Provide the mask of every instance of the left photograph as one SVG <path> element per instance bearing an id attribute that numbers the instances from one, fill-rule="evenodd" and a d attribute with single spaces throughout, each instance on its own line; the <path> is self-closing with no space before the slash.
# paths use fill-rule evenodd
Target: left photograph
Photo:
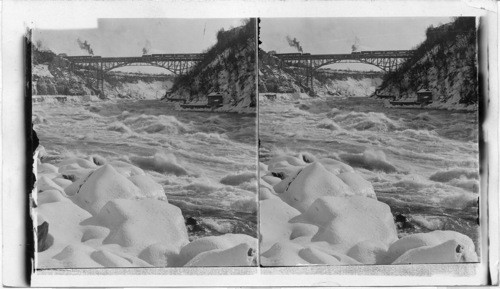
<path id="1" fill-rule="evenodd" d="M 65 268 L 223 266 L 258 266 L 257 198 L 256 39 L 257 32 L 256 19 L 99 19 L 96 28 L 68 30 L 32 29 L 31 36 L 32 123 L 40 144 L 33 159 L 36 182 L 32 194 L 32 215 L 35 240 L 35 269 Z"/>

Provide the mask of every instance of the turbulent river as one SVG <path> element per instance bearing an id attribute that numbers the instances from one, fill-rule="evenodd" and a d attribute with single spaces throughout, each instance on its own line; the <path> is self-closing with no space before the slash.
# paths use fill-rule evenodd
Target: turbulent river
<path id="1" fill-rule="evenodd" d="M 169 202 L 181 208 L 187 223 L 191 239 L 203 236 L 230 233 L 242 233 L 257 236 L 256 158 L 256 119 L 254 115 L 175 111 L 171 104 L 155 100 L 143 100 L 139 101 L 113 101 L 86 103 L 33 104 L 33 120 L 35 129 L 42 145 L 48 154 L 44 161 L 55 164 L 64 158 L 74 156 L 85 157 L 96 155 L 103 157 L 109 161 L 118 160 L 131 163 L 142 168 L 164 187 Z"/>
<path id="2" fill-rule="evenodd" d="M 390 206 L 397 223 L 400 236 L 412 233 L 436 230 L 454 230 L 465 234 L 472 238 L 478 247 L 479 148 L 477 140 L 478 136 L 478 125 L 476 114 L 437 110 L 385 108 L 380 100 L 368 98 L 332 98 L 316 99 L 261 101 L 259 108 L 259 136 L 261 147 L 259 153 L 261 162 L 265 162 L 277 153 L 285 153 L 295 155 L 301 152 L 308 152 L 317 157 L 331 157 L 349 164 L 373 184 L 378 199 Z"/>
<path id="3" fill-rule="evenodd" d="M 439 110 L 395 109 L 385 108 L 381 101 L 368 98 L 323 98 L 302 100 L 280 100 L 260 103 L 259 116 L 260 161 L 265 163 L 276 152 L 291 153 L 308 152 L 317 157 L 331 157 L 349 164 L 373 184 L 379 200 L 388 204 L 400 225 L 399 232 L 401 236 L 411 233 L 438 230 L 453 230 L 469 235 L 478 246 L 478 198 L 479 194 L 478 125 L 475 114 Z M 74 156 L 84 157 L 98 155 L 110 160 L 121 160 L 141 167 L 163 186 L 170 203 L 180 207 L 187 222 L 191 238 L 229 233 L 244 233 L 257 237 L 256 164 L 256 119 L 254 115 L 175 111 L 171 105 L 157 100 L 115 101 L 83 103 L 34 104 L 33 119 L 40 142 L 47 152 L 46 162 L 56 164 L 64 158 Z"/>

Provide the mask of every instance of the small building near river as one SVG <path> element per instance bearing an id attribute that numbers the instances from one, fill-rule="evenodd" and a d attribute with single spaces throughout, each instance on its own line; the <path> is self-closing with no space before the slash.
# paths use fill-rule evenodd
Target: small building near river
<path id="1" fill-rule="evenodd" d="M 428 104 L 433 102 L 433 98 L 432 93 L 430 90 L 426 89 L 419 89 L 421 90 L 417 91 L 417 103 L 422 104 Z"/>
<path id="2" fill-rule="evenodd" d="M 208 106 L 213 108 L 216 107 L 221 107 L 223 104 L 223 97 L 221 93 L 213 92 L 214 93 L 210 93 L 207 97 L 207 104 Z"/>

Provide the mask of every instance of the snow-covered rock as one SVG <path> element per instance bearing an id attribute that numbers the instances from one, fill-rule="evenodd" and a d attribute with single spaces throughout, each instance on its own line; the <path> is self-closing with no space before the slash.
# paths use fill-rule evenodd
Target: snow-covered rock
<path id="1" fill-rule="evenodd" d="M 352 195 L 353 191 L 340 178 L 326 170 L 324 166 L 318 162 L 316 162 L 304 168 L 295 176 L 291 176 L 274 186 L 276 193 L 288 204 L 302 212 L 308 209 L 311 204 L 318 198 L 324 196 L 341 196 Z"/>
<path id="2" fill-rule="evenodd" d="M 290 239 L 293 224 L 289 223 L 289 220 L 301 213 L 298 210 L 290 206 L 279 199 L 269 199 L 260 202 L 259 212 L 261 221 L 263 220 L 260 224 L 260 250 L 265 251 L 271 246 L 278 241 Z"/>
<path id="3" fill-rule="evenodd" d="M 461 252 L 461 259 L 466 262 L 477 262 L 478 259 L 473 241 L 467 236 L 457 232 L 451 231 L 441 231 L 437 230 L 431 232 L 414 234 L 406 236 L 393 243 L 389 248 L 386 259 L 383 261 L 389 264 L 393 262 L 402 255 L 411 250 L 422 247 L 426 247 L 431 248 L 442 244 L 451 240 L 455 241 L 462 247 Z"/>
<path id="4" fill-rule="evenodd" d="M 180 252 L 178 260 L 178 265 L 182 266 L 189 262 L 196 256 L 201 253 L 216 250 L 225 250 L 237 246 L 241 244 L 246 244 L 248 248 L 252 248 L 256 252 L 258 244 L 256 239 L 250 236 L 242 234 L 226 234 L 219 236 L 213 236 L 205 237 L 197 239 L 183 247 Z M 248 249 L 244 254 L 245 258 L 248 257 Z M 240 248 L 235 251 L 240 252 L 241 248 Z M 206 260 L 202 262 L 206 264 Z M 226 252 L 221 255 L 226 255 Z M 201 262 L 200 260 L 195 262 Z"/>
<path id="5" fill-rule="evenodd" d="M 392 264 L 417 264 L 440 263 L 455 263 L 467 261 L 464 255 L 464 246 L 456 240 L 450 240 L 441 244 L 433 246 L 425 246 L 412 249 L 409 250 L 395 260 Z"/>
<path id="6" fill-rule="evenodd" d="M 166 198 L 164 190 L 162 186 L 156 182 L 148 175 L 134 175 L 130 177 L 129 176 L 129 180 L 140 189 L 143 195 L 147 197 L 154 198 Z"/>
<path id="7" fill-rule="evenodd" d="M 176 261 L 179 253 L 179 249 L 169 244 L 161 243 L 156 243 L 151 245 L 146 248 L 139 254 L 139 258 L 143 260 L 156 267 L 171 267 L 176 265 L 177 261 Z"/>
<path id="8" fill-rule="evenodd" d="M 337 244 L 344 248 L 349 249 L 360 242 L 365 241 L 380 242 L 385 245 L 389 246 L 398 239 L 396 228 L 389 206 L 373 199 L 360 196 L 342 197 L 329 197 L 318 198 L 303 214 L 292 219 L 291 222 L 299 222 L 312 224 L 319 227 L 318 232 L 312 239 L 312 241 L 323 241 L 333 244 Z"/>
<path id="9" fill-rule="evenodd" d="M 103 242 L 105 244 L 118 244 L 124 247 L 132 247 L 136 250 L 141 251 L 152 244 L 161 243 L 167 244 L 175 248 L 180 248 L 188 243 L 187 231 L 182 214 L 179 208 L 168 203 L 169 202 L 153 199 L 131 200 L 125 199 L 115 199 L 107 203 L 100 211 L 96 218 L 99 223 L 111 229 L 110 233 Z"/>
<path id="10" fill-rule="evenodd" d="M 198 267 L 221 266 L 250 266 L 254 263 L 256 256 L 254 256 L 256 250 L 250 246 L 246 243 L 242 243 L 228 249 L 217 249 L 203 252 L 197 255 L 192 259 L 184 266 L 189 267 Z"/>
<path id="11" fill-rule="evenodd" d="M 373 186 L 370 182 L 366 180 L 360 175 L 356 173 L 352 172 L 345 172 L 338 175 L 337 176 L 345 183 L 350 187 L 355 195 L 368 197 L 371 198 L 376 199 L 376 195 Z"/>
<path id="12" fill-rule="evenodd" d="M 122 175 L 117 172 L 111 165 L 105 165 L 93 172 L 83 184 L 78 193 L 73 196 L 75 202 L 80 206 L 94 215 L 97 215 L 101 209 L 103 207 L 110 201 L 116 199 L 133 199 L 142 195 L 140 189 L 135 186 L 132 182 Z"/>
<path id="13" fill-rule="evenodd" d="M 49 235 L 53 240 L 53 245 L 45 251 L 39 254 L 39 259 L 44 260 L 59 252 L 68 245 L 79 244 L 83 235 L 81 222 L 91 217 L 91 214 L 69 201 L 56 201 L 54 202 L 47 202 L 40 204 L 35 210 L 35 212 L 40 221 L 46 221 L 49 225 Z"/>

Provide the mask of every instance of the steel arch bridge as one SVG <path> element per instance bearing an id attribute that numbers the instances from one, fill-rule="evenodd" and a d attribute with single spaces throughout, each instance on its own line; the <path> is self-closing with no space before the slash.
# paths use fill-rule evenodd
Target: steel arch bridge
<path id="1" fill-rule="evenodd" d="M 313 74 L 316 69 L 328 65 L 336 63 L 363 63 L 373 65 L 387 72 L 395 70 L 401 66 L 405 61 L 413 55 L 413 50 L 389 50 L 387 51 L 367 51 L 355 52 L 348 54 L 323 54 L 295 53 L 282 54 L 280 53 L 275 54 L 281 61 L 281 65 L 306 68 L 306 82 L 310 89 L 313 90 Z"/>
<path id="2" fill-rule="evenodd" d="M 141 57 L 111 57 L 89 56 L 62 56 L 70 62 L 70 69 L 80 68 L 95 71 L 95 75 L 93 77 L 97 82 L 98 88 L 104 96 L 104 75 L 111 70 L 122 67 L 131 66 L 150 66 L 164 68 L 177 75 L 185 74 L 204 58 L 204 54 L 162 54 L 144 55 Z"/>

